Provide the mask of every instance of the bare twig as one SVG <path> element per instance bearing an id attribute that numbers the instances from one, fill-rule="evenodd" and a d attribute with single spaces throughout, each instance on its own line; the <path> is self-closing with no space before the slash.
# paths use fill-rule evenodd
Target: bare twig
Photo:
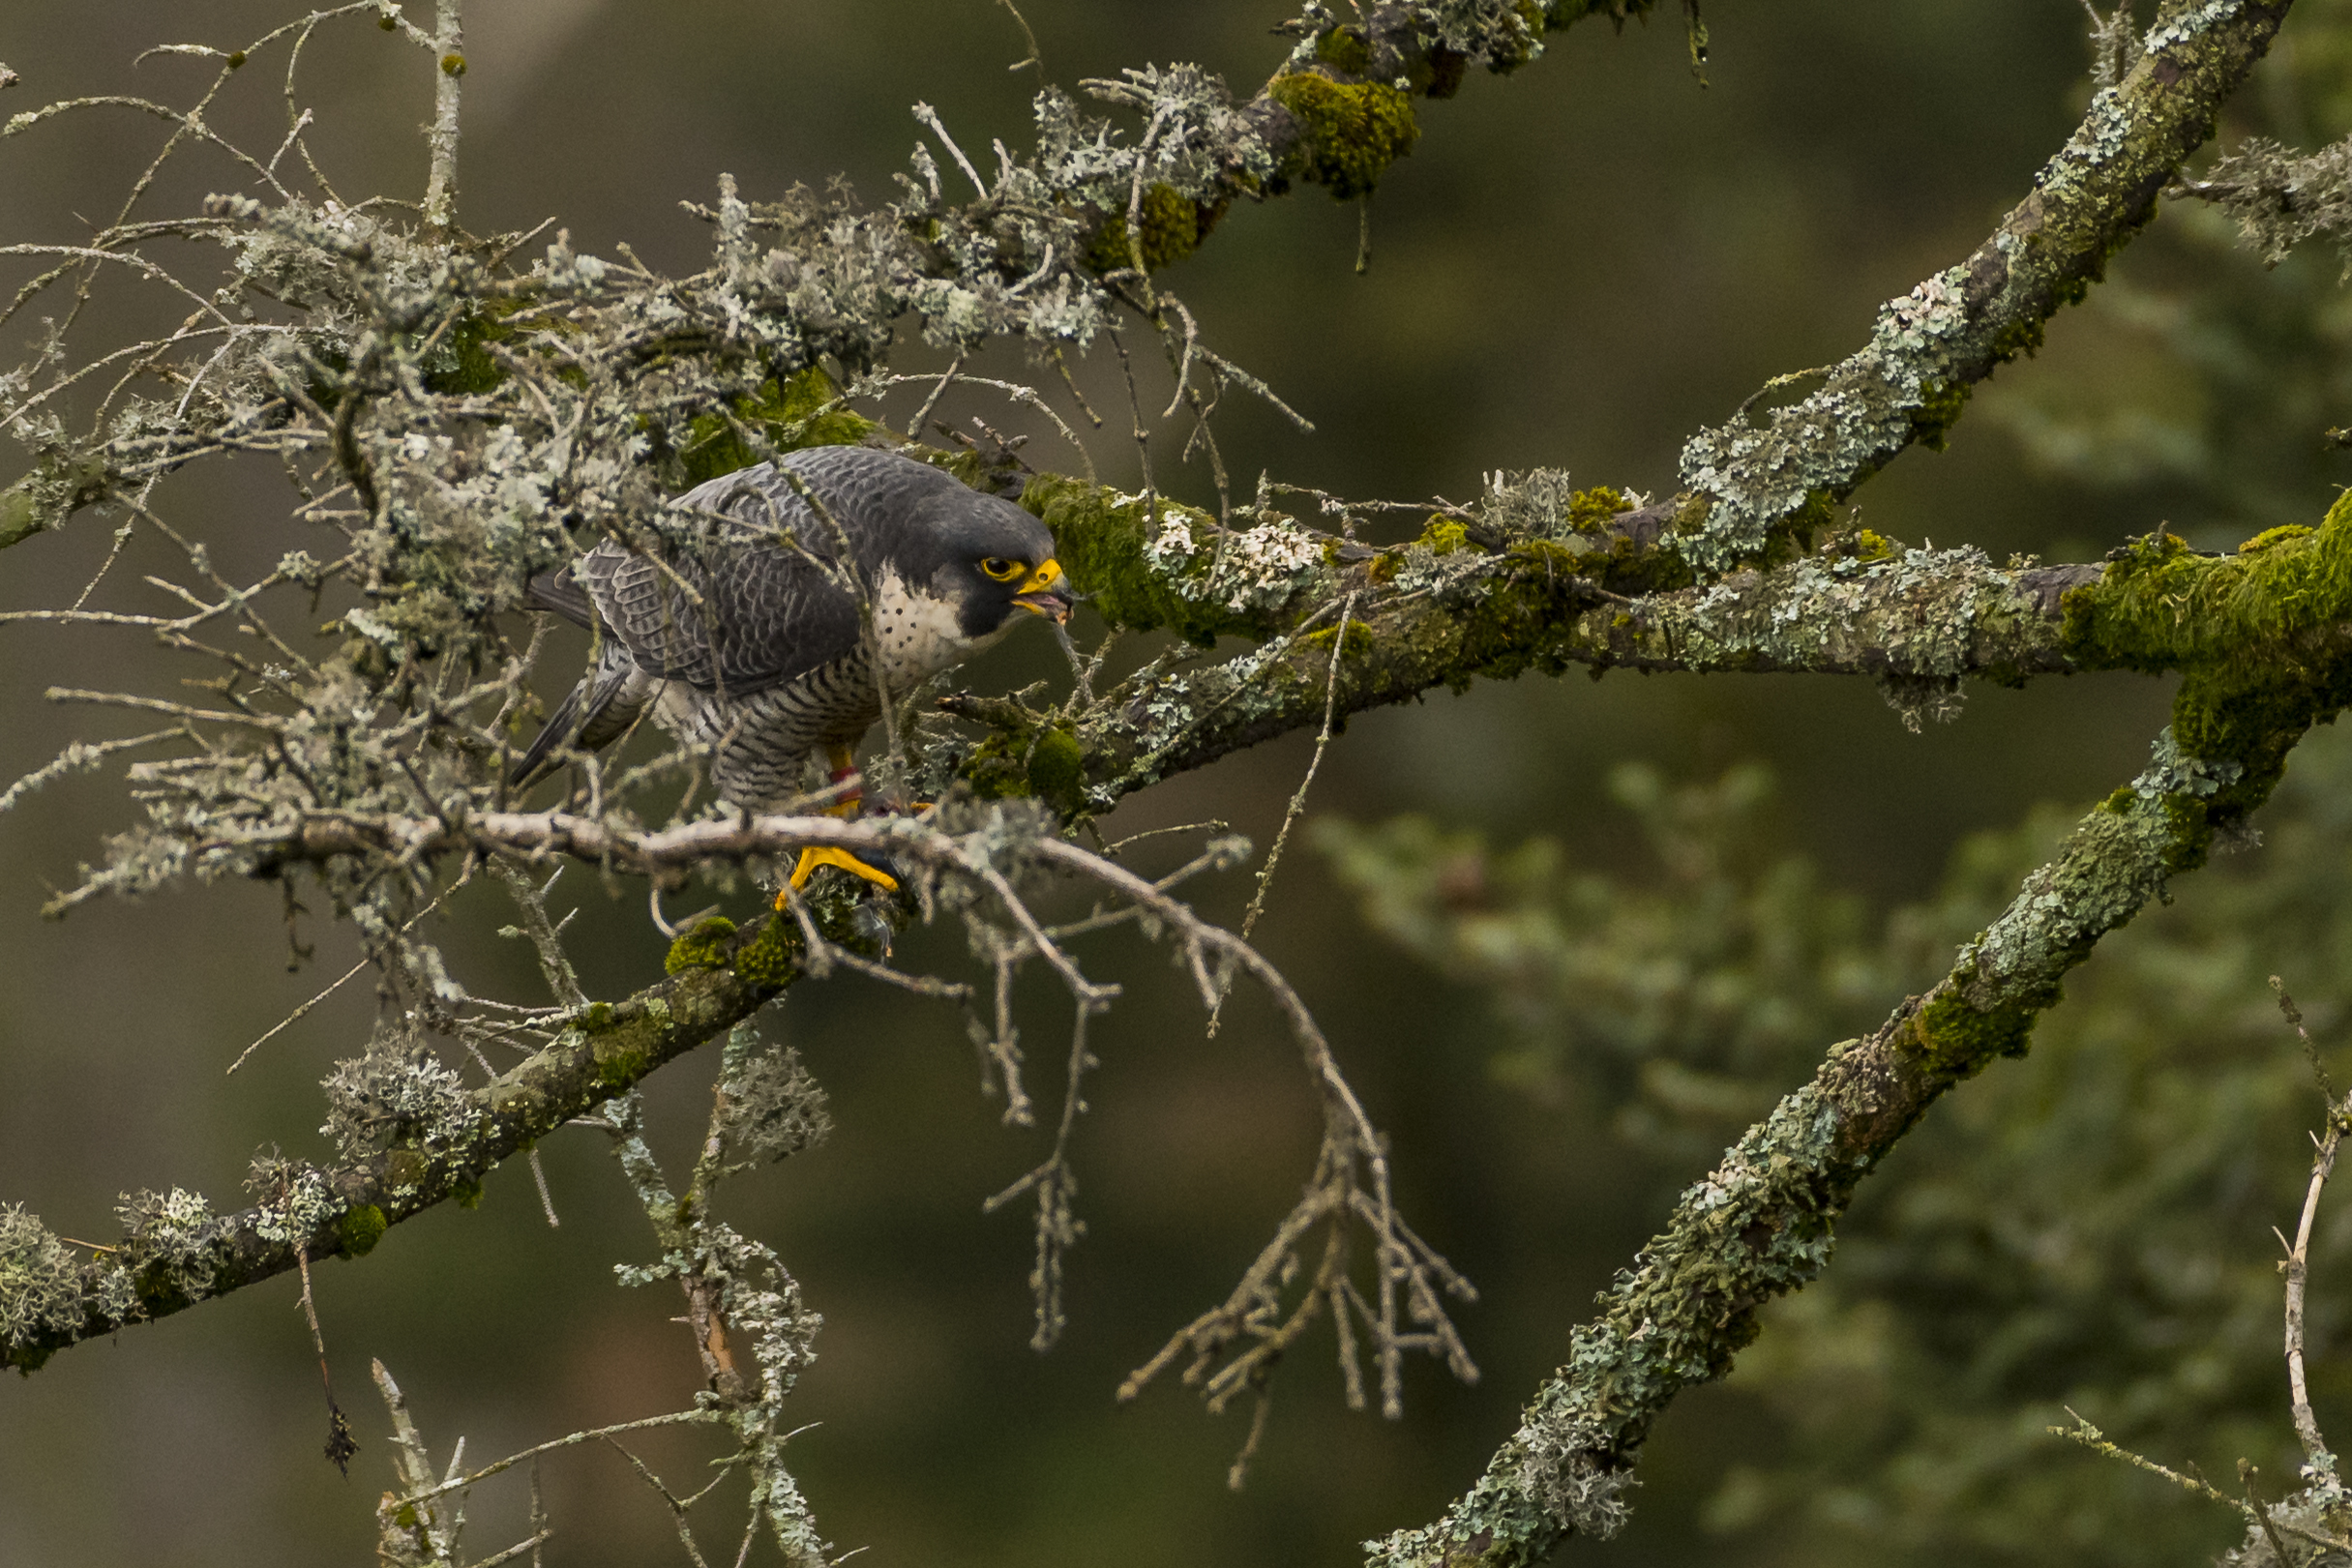
<path id="1" fill-rule="evenodd" d="M 432 44 L 435 73 L 434 114 L 427 136 L 432 160 L 423 215 L 429 232 L 443 233 L 454 227 L 457 191 L 456 167 L 462 77 L 467 70 L 463 42 L 461 0 L 436 0 L 436 21 Z"/>
<path id="2" fill-rule="evenodd" d="M 2282 1013 L 2303 1044 L 2323 1093 L 2331 1095 L 2327 1129 L 2318 1145 L 2295 1237 L 2285 1259 L 2284 1350 L 2289 1377 L 2293 1422 L 2309 1464 L 2331 1472 L 2335 1462 L 2317 1426 L 2307 1389 L 2305 1355 L 2305 1318 L 2309 1247 L 2319 1201 L 2340 1147 L 2349 1107 L 2333 1102 L 2332 1086 L 2315 1046 L 2303 1024 L 2302 1017 L 2278 976 L 2270 977 Z"/>

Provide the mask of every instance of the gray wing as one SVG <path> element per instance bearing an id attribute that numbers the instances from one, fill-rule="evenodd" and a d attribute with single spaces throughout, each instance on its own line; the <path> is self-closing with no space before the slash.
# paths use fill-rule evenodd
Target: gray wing
<path id="1" fill-rule="evenodd" d="M 856 649 L 860 634 L 855 599 L 827 568 L 840 557 L 835 530 L 770 463 L 717 478 L 679 498 L 677 508 L 694 516 L 690 542 L 659 561 L 608 542 L 576 563 L 573 573 L 615 636 L 646 671 L 740 696 L 794 679 Z M 783 460 L 839 522 L 868 581 L 922 500 L 958 487 L 952 478 L 921 462 L 867 448 L 829 447 L 790 454 Z M 782 542 L 788 530 L 799 547 Z M 681 589 L 691 585 L 700 605 Z"/>

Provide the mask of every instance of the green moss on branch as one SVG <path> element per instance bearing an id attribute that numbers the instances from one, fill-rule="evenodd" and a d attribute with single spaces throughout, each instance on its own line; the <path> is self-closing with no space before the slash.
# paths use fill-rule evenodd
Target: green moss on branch
<path id="1" fill-rule="evenodd" d="M 1407 93 L 1383 81 L 1342 82 L 1315 72 L 1293 72 L 1278 76 L 1266 86 L 1265 95 L 1291 112 L 1299 132 L 1280 168 L 1286 178 L 1324 185 L 1336 199 L 1348 199 L 1371 193 L 1390 163 L 1410 153 L 1420 133 Z"/>

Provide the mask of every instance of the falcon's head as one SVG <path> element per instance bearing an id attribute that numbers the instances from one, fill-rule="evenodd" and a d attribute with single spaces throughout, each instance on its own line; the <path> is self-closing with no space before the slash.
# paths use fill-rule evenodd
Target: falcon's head
<path id="1" fill-rule="evenodd" d="M 1065 623 L 1075 598 L 1055 553 L 1054 538 L 1041 521 L 1007 501 L 956 487 L 921 503 L 912 518 L 916 558 L 903 562 L 904 576 L 952 604 L 962 637 L 975 642 L 995 637 L 1024 611 Z"/>

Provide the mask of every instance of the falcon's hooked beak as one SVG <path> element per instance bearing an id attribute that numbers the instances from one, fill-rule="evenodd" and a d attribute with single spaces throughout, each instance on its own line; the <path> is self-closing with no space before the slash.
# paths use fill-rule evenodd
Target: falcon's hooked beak
<path id="1" fill-rule="evenodd" d="M 1058 624 L 1066 624 L 1074 602 L 1074 596 L 1057 561 L 1050 558 L 1037 567 L 1013 595 L 1013 602 L 1031 612 L 1048 618 Z"/>

